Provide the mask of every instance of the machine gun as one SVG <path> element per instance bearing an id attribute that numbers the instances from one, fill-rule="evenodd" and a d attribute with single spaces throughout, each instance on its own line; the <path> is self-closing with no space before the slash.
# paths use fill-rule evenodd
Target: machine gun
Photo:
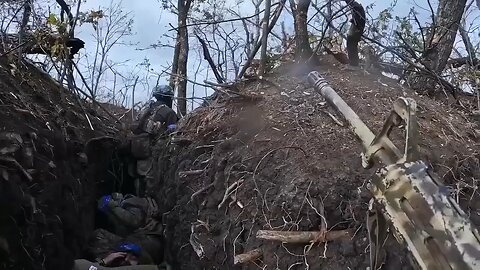
<path id="1" fill-rule="evenodd" d="M 405 244 L 413 256 L 418 267 L 422 269 L 480 269 L 480 235 L 460 206 L 451 198 L 447 187 L 443 186 L 429 170 L 428 166 L 418 158 L 417 149 L 417 133 L 416 104 L 414 100 L 409 98 L 399 98 L 394 104 L 392 111 L 379 134 L 375 135 L 317 71 L 313 71 L 308 76 L 308 81 L 338 112 L 342 114 L 362 143 L 365 151 L 362 155 L 362 164 L 366 169 L 370 168 L 377 162 L 382 163 L 382 167 L 377 172 L 378 177 L 370 181 L 369 187 L 377 204 L 381 206 L 382 215 L 378 215 L 376 225 L 369 231 L 370 237 L 375 236 L 376 244 L 371 242 L 371 262 L 373 269 L 379 269 L 381 265 L 378 252 L 387 234 L 387 223 L 378 222 L 379 218 L 390 223 L 393 234 L 399 243 Z M 405 147 L 402 151 L 390 140 L 389 135 L 393 129 L 404 125 L 406 134 Z"/>

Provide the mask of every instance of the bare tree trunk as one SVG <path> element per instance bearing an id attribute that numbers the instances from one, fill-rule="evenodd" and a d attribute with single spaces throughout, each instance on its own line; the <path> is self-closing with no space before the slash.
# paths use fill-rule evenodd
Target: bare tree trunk
<path id="1" fill-rule="evenodd" d="M 188 30 L 186 26 L 188 13 L 193 0 L 178 0 L 178 26 L 177 37 L 172 66 L 172 73 L 170 83 L 170 85 L 175 85 L 177 92 L 177 111 L 179 115 L 184 116 L 187 110 L 187 82 L 186 78 L 187 74 L 187 67 L 189 47 L 188 36 Z"/>
<path id="2" fill-rule="evenodd" d="M 431 94 L 435 93 L 436 85 L 442 85 L 441 81 L 439 77 L 445 68 L 452 51 L 455 40 L 466 5 L 466 0 L 439 0 L 438 6 L 435 18 L 427 38 L 427 44 L 425 44 L 425 50 L 421 58 L 421 62 L 429 72 L 428 73 L 414 72 L 407 77 L 407 81 L 411 88 L 421 93 L 427 93 Z M 455 98 L 455 92 L 452 93 Z"/>
<path id="3" fill-rule="evenodd" d="M 172 89 L 175 89 L 177 78 L 176 76 L 178 72 L 178 61 L 181 47 L 179 30 L 177 30 L 177 34 L 173 57 L 172 68 L 169 84 Z"/>
<path id="4" fill-rule="evenodd" d="M 31 15 L 32 10 L 31 5 L 32 7 L 32 0 L 26 0 L 24 4 L 24 10 L 22 20 L 19 31 L 19 44 L 21 44 L 24 42 L 23 40 L 25 36 L 26 30 L 27 25 Z"/>
<path id="5" fill-rule="evenodd" d="M 264 75 L 266 70 L 267 54 L 268 39 L 269 27 L 270 12 L 271 6 L 271 0 L 266 0 L 265 3 L 265 10 L 264 17 L 262 25 L 263 29 L 262 36 L 262 43 L 261 54 L 259 71 L 259 75 Z"/>
<path id="6" fill-rule="evenodd" d="M 294 18 L 295 36 L 295 58 L 298 60 L 307 60 L 312 56 L 313 52 L 310 46 L 309 41 L 309 37 L 307 27 L 307 15 L 311 0 L 298 0 L 298 3 L 296 5 L 295 0 L 290 0 L 290 4 Z"/>
<path id="7" fill-rule="evenodd" d="M 327 37 L 331 40 L 333 37 L 334 33 L 334 29 L 330 27 L 329 26 L 333 20 L 334 15 L 333 14 L 333 9 L 332 0 L 327 0 L 327 15 L 328 17 L 327 22 L 327 26 L 325 27 L 328 27 L 327 33 Z"/>
<path id="8" fill-rule="evenodd" d="M 261 37 L 260 35 L 261 31 L 260 22 L 260 16 L 258 15 L 255 18 L 255 34 L 254 41 L 252 44 L 253 46 L 258 43 Z M 255 0 L 251 2 L 254 4 L 255 8 L 255 14 L 258 14 L 260 13 L 260 7 L 262 3 L 265 0 Z"/>
<path id="9" fill-rule="evenodd" d="M 425 54 L 424 57 L 429 60 L 429 68 L 439 74 L 443 71 L 451 54 L 457 33 L 466 5 L 466 0 L 440 0 L 438 6 L 435 24 L 433 25 L 434 29 L 431 31 L 429 49 Z"/>

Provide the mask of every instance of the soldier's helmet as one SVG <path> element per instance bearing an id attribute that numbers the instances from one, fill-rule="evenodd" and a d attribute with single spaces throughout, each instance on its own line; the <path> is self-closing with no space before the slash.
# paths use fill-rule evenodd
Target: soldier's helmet
<path id="1" fill-rule="evenodd" d="M 157 85 L 159 86 L 155 86 L 152 91 L 152 95 L 156 98 L 163 98 L 168 97 L 172 98 L 174 96 L 173 89 L 168 85 Z"/>

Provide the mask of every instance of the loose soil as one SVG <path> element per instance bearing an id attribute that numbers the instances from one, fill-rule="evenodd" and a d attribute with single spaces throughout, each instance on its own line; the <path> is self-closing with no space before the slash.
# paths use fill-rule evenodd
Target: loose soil
<path id="1" fill-rule="evenodd" d="M 0 261 L 0 269 L 71 269 L 75 258 L 81 257 L 89 235 L 94 230 L 96 200 L 98 196 L 97 181 L 102 181 L 103 175 L 95 175 L 95 166 L 89 166 L 84 147 L 87 141 L 94 137 L 119 133 L 111 120 L 102 116 L 88 103 L 81 100 L 56 83 L 47 75 L 28 62 L 15 59 L 0 58 Z"/>
<path id="2" fill-rule="evenodd" d="M 248 81 L 234 89 L 243 93 L 243 97 L 223 95 L 211 106 L 197 109 L 181 121 L 175 143 L 160 152 L 159 164 L 163 167 L 158 171 L 162 189 L 150 191 L 163 205 L 167 242 L 176 269 L 365 269 L 370 265 L 367 233 L 365 222 L 370 195 L 365 185 L 376 171 L 362 169 L 360 157 L 361 145 L 346 124 L 339 125 L 333 118 L 342 120 L 306 82 L 306 72 L 297 73 L 295 66 L 284 65 L 265 79 Z M 466 112 L 430 98 L 419 96 L 386 77 L 358 71 L 342 71 L 333 58 L 324 57 L 318 70 L 367 124 L 375 132 L 379 131 L 396 98 L 404 96 L 414 98 L 418 104 L 420 149 L 422 157 L 444 181 L 458 191 L 457 198 L 469 213 L 476 224 L 480 224 L 477 212 L 479 208 L 476 189 L 479 178 L 480 138 L 479 123 L 474 121 Z M 323 217 L 326 221 L 328 230 L 350 229 L 355 233 L 353 238 L 312 245 L 284 244 L 256 239 L 256 232 L 261 229 L 285 231 L 318 230 Z M 386 269 L 411 269 L 406 250 L 390 238 L 385 247 L 387 254 Z M 264 255 L 259 261 L 234 266 L 233 256 L 259 248 Z M 240 183 L 222 203 L 227 188 L 236 182 Z M 394 137 L 394 142 L 401 147 L 403 135 L 399 132 Z M 171 166 L 164 165 L 168 156 Z"/>

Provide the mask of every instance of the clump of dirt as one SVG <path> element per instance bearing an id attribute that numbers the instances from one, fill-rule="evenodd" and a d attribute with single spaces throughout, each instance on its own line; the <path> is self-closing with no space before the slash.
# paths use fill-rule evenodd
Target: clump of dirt
<path id="1" fill-rule="evenodd" d="M 0 269 L 71 269 L 74 259 L 80 256 L 87 241 L 87 237 L 94 228 L 94 217 L 96 193 L 96 182 L 100 180 L 93 173 L 88 165 L 88 160 L 84 151 L 84 145 L 90 138 L 119 133 L 111 121 L 103 117 L 89 104 L 78 99 L 76 95 L 61 87 L 46 74 L 27 61 L 9 61 L 5 58 L 0 58 L 0 121 L 2 125 L 0 132 Z"/>
<path id="2" fill-rule="evenodd" d="M 171 166 L 158 170 L 164 186 L 155 194 L 163 208 L 168 248 L 177 269 L 310 269 L 365 269 L 369 264 L 368 236 L 365 221 L 370 196 L 364 185 L 374 174 L 373 170 L 363 170 L 360 159 L 361 146 L 354 135 L 322 98 L 306 82 L 306 74 L 296 77 L 283 68 L 266 79 L 248 81 L 234 90 L 241 92 L 242 96 L 225 94 L 211 106 L 198 109 L 179 122 L 179 130 L 170 147 L 161 151 L 164 157 L 169 156 Z M 400 96 L 414 97 L 419 105 L 419 120 L 422 155 L 444 179 L 451 182 L 452 162 L 469 156 L 478 158 L 478 127 L 471 123 L 466 114 L 431 99 L 415 95 L 388 78 L 356 72 L 341 71 L 331 58 L 323 58 L 319 70 L 346 101 L 375 132 L 380 129 L 395 99 Z M 285 244 L 256 239 L 257 230 L 298 231 L 319 231 L 323 219 L 329 231 L 349 229 L 354 237 L 318 244 Z M 392 238 L 384 246 L 387 253 L 386 269 L 410 269 L 407 253 Z M 259 248 L 263 254 L 260 260 L 235 266 L 233 256 Z"/>

